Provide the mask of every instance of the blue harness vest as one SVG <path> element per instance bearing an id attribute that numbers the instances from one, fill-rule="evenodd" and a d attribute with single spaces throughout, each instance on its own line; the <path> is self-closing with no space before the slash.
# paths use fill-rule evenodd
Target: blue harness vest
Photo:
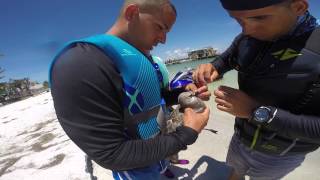
<path id="1" fill-rule="evenodd" d="M 138 50 L 126 42 L 117 37 L 110 35 L 103 34 L 90 37 L 80 40 L 73 41 L 67 44 L 54 59 L 50 69 L 49 79 L 51 82 L 51 71 L 54 63 L 63 52 L 71 47 L 75 43 L 87 43 L 95 46 L 107 55 L 112 60 L 123 79 L 123 89 L 124 97 L 123 101 L 124 113 L 124 117 L 127 135 L 131 138 L 136 139 L 140 138 L 145 139 L 151 138 L 155 136 L 161 131 L 156 117 L 163 112 L 161 107 L 166 106 L 161 96 L 161 89 L 160 85 L 162 79 L 158 64 L 150 61 Z"/>

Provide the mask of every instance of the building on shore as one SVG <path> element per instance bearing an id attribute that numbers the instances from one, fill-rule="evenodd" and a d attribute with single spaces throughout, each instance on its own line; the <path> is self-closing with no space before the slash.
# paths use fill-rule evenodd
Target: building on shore
<path id="1" fill-rule="evenodd" d="M 165 62 L 166 65 L 175 64 L 179 64 L 184 61 L 189 59 L 187 58 L 177 58 L 173 59 L 174 58 L 170 59 L 167 59 Z"/>
<path id="2" fill-rule="evenodd" d="M 208 58 L 213 57 L 217 55 L 217 50 L 215 50 L 211 47 L 209 47 L 205 48 L 191 51 L 188 53 L 188 58 L 194 60 Z"/>
<path id="3" fill-rule="evenodd" d="M 35 82 L 29 80 L 31 79 L 27 78 L 22 78 L 24 79 L 11 79 L 10 78 L 8 82 L 1 82 L 0 85 L 0 104 L 6 104 L 12 102 L 13 102 L 26 98 L 30 96 L 36 95 L 48 90 L 49 89 L 42 84 Z"/>
<path id="4" fill-rule="evenodd" d="M 179 58 L 171 58 L 166 60 L 165 63 L 166 65 L 175 64 L 179 64 L 185 61 L 190 61 L 202 59 L 214 57 L 217 55 L 217 50 L 216 50 L 211 47 L 206 47 L 208 48 L 204 48 L 196 50 L 195 50 L 188 52 L 188 56 L 187 57 Z"/>

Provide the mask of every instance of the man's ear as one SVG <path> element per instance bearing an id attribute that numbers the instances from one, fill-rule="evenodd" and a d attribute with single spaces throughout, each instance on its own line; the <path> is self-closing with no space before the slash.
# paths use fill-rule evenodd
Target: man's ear
<path id="1" fill-rule="evenodd" d="M 136 17 L 139 16 L 139 7 L 135 4 L 131 4 L 127 6 L 125 10 L 125 16 L 126 20 L 130 21 Z"/>
<path id="2" fill-rule="evenodd" d="M 303 15 L 308 9 L 309 7 L 308 1 L 306 0 L 294 0 L 291 5 L 292 10 L 299 16 Z"/>

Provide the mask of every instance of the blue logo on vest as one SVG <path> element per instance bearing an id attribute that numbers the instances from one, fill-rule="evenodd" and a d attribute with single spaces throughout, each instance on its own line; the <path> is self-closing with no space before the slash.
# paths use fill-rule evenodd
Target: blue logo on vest
<path id="1" fill-rule="evenodd" d="M 134 53 L 127 49 L 122 49 L 121 56 L 133 56 L 138 55 Z"/>
<path id="2" fill-rule="evenodd" d="M 139 90 L 132 87 L 125 83 L 124 86 L 124 90 L 126 95 L 125 98 L 124 102 L 124 106 L 127 107 L 130 113 L 130 115 L 133 115 L 139 113 L 143 111 L 144 103 L 143 97 L 140 91 Z"/>

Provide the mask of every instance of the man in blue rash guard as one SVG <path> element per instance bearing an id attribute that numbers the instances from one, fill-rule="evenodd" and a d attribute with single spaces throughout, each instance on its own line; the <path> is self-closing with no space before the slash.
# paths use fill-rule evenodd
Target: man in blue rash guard
<path id="1" fill-rule="evenodd" d="M 220 0 L 223 6 L 228 12 L 242 27 L 242 33 L 236 37 L 231 46 L 219 57 L 211 63 L 200 65 L 194 73 L 192 78 L 199 84 L 205 84 L 213 81 L 219 76 L 230 70 L 234 69 L 238 71 L 239 90 L 224 86 L 219 87 L 214 93 L 218 109 L 226 112 L 235 116 L 235 132 L 231 141 L 227 157 L 227 163 L 233 167 L 240 177 L 247 175 L 252 179 L 280 179 L 292 171 L 304 161 L 306 154 L 317 149 L 320 144 L 320 49 L 320 35 L 319 25 L 316 18 L 308 13 L 308 0 Z"/>
<path id="2" fill-rule="evenodd" d="M 162 160 L 194 143 L 202 129 L 206 126 L 209 116 L 209 108 L 202 113 L 197 113 L 188 107 L 183 115 L 184 125 L 178 128 L 176 132 L 164 135 L 158 133 L 160 129 L 157 122 L 164 110 L 165 102 L 169 104 L 175 102 L 178 94 L 186 89 L 196 90 L 200 98 L 208 99 L 210 95 L 206 86 L 197 89 L 195 85 L 190 84 L 180 91 L 171 92 L 166 89 L 162 88 L 163 78 L 159 70 L 159 65 L 151 57 L 150 52 L 157 44 L 166 42 L 166 35 L 170 30 L 176 19 L 176 10 L 169 0 L 125 0 L 119 16 L 116 22 L 106 34 L 96 36 L 73 42 L 64 48 L 56 57 L 51 68 L 50 77 L 53 100 L 58 119 L 66 133 L 89 157 L 103 167 L 112 170 L 115 179 L 159 179 L 160 171 L 166 170 Z"/>

